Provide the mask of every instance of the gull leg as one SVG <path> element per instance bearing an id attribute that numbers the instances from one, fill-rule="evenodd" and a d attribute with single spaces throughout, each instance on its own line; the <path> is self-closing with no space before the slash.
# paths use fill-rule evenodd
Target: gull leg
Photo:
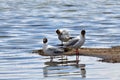
<path id="1" fill-rule="evenodd" d="M 78 61 L 79 59 L 79 48 L 78 50 Z"/>
<path id="2" fill-rule="evenodd" d="M 61 55 L 62 61 L 64 56 L 65 55 Z"/>
<path id="3" fill-rule="evenodd" d="M 66 56 L 66 60 L 68 60 L 67 55 Z"/>
<path id="4" fill-rule="evenodd" d="M 76 59 L 78 62 L 79 58 L 79 52 L 77 48 L 76 50 Z"/>
<path id="5" fill-rule="evenodd" d="M 65 45 L 64 44 L 63 40 L 62 42 L 61 40 L 61 46 Z"/>
<path id="6" fill-rule="evenodd" d="M 50 56 L 50 62 L 54 61 L 53 60 L 53 56 Z"/>
<path id="7" fill-rule="evenodd" d="M 76 49 L 76 61 L 77 65 L 79 62 L 79 51 L 80 50 Z"/>

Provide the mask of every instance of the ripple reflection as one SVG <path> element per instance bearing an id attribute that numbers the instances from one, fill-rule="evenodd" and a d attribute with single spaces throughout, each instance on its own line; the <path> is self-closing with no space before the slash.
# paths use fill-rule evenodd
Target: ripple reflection
<path id="1" fill-rule="evenodd" d="M 77 64 L 76 61 L 75 61 L 71 60 L 73 61 L 68 61 L 56 62 L 58 61 L 54 62 L 47 62 L 43 63 L 47 66 L 43 67 L 43 75 L 44 77 L 48 77 L 63 76 L 71 76 L 72 75 L 77 76 L 83 78 L 87 77 L 86 76 L 86 73 L 85 64 Z"/>

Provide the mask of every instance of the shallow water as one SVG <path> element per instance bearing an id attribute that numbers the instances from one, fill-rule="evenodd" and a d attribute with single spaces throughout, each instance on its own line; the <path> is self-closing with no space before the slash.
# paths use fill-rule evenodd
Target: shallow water
<path id="1" fill-rule="evenodd" d="M 108 47 L 120 45 L 120 22 L 120 10 L 119 12 L 120 6 L 120 1 L 118 0 L 62 0 L 42 0 L 44 1 L 36 0 L 0 0 L 0 79 L 3 80 L 28 80 L 34 80 L 32 79 L 39 80 L 37 79 L 42 80 L 42 79 L 46 80 L 50 79 L 65 80 L 77 80 L 81 79 L 90 80 L 119 80 L 120 77 L 120 73 L 119 69 L 120 65 L 119 63 L 114 64 L 112 63 L 107 63 L 97 62 L 98 58 L 81 56 L 80 59 L 81 57 L 79 64 L 77 65 L 75 61 L 75 56 L 69 56 L 67 61 L 64 61 L 64 63 L 61 63 L 61 61 L 59 57 L 55 59 L 53 63 L 49 62 L 49 57 L 46 57 L 31 53 L 33 49 L 34 50 L 42 48 L 42 38 L 46 36 L 49 40 L 49 44 L 54 45 L 55 45 L 61 42 L 57 39 L 57 35 L 55 34 L 55 30 L 60 28 L 68 30 L 72 36 L 77 36 L 80 32 L 80 30 L 85 29 L 87 33 L 86 36 L 86 41 L 83 47 Z"/>

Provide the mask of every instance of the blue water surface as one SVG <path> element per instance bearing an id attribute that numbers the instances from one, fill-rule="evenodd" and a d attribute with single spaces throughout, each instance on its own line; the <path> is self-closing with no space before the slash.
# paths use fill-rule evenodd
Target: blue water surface
<path id="1" fill-rule="evenodd" d="M 49 62 L 49 57 L 41 56 L 37 54 L 30 53 L 34 50 L 41 49 L 42 47 L 42 38 L 47 37 L 49 41 L 48 43 L 52 45 L 55 45 L 60 43 L 61 42 L 57 39 L 57 35 L 55 32 L 56 29 L 63 29 L 68 30 L 71 35 L 71 36 L 75 36 L 79 35 L 81 30 L 84 29 L 86 30 L 86 41 L 84 45 L 81 47 L 98 47 L 107 48 L 113 46 L 119 46 L 120 44 L 120 1 L 118 0 L 0 0 L 0 80 L 56 80 L 110 80 L 119 80 L 120 76 L 120 74 L 119 70 L 120 64 L 118 63 L 114 64 L 110 63 L 106 63 L 98 62 L 98 58 L 81 56 L 81 58 L 79 64 L 76 64 L 74 60 L 75 60 L 75 56 L 69 56 L 68 59 L 67 63 L 61 64 L 60 61 L 61 63 L 60 57 L 56 58 L 55 59 L 53 63 Z"/>

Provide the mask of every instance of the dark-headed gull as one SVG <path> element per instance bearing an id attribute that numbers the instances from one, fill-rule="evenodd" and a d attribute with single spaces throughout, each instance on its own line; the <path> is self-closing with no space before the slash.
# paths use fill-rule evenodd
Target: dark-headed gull
<path id="1" fill-rule="evenodd" d="M 69 40 L 73 38 L 71 36 L 70 38 L 69 32 L 65 30 L 63 30 L 57 29 L 56 32 L 58 36 L 58 38 L 62 43 L 63 45 L 63 42 L 67 42 Z"/>
<path id="2" fill-rule="evenodd" d="M 66 47 L 68 47 L 76 49 L 76 60 L 80 59 L 79 58 L 79 50 L 78 49 L 84 44 L 85 40 L 85 35 L 86 31 L 84 30 L 82 30 L 79 36 L 75 37 L 76 38 L 71 39 L 63 45 Z"/>
<path id="3" fill-rule="evenodd" d="M 64 51 L 64 49 L 60 47 L 56 46 L 52 46 L 47 44 L 48 41 L 47 38 L 44 38 L 43 41 L 43 51 L 46 55 L 50 56 L 52 62 L 53 58 L 53 56 L 63 55 Z"/>

